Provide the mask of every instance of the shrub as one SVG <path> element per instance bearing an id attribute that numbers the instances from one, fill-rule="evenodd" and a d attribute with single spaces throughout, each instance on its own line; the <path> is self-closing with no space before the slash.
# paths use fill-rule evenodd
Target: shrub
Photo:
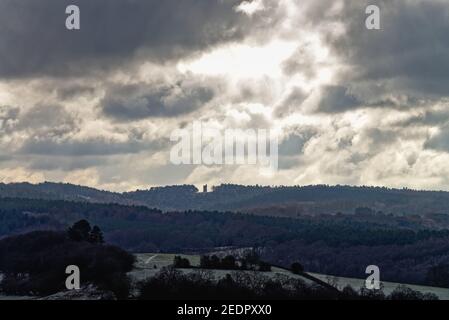
<path id="1" fill-rule="evenodd" d="M 176 268 L 190 268 L 191 266 L 190 262 L 187 258 L 183 258 L 180 256 L 175 256 L 174 258 L 173 267 Z"/>
<path id="2" fill-rule="evenodd" d="M 259 267 L 258 271 L 265 272 L 270 272 L 271 270 L 271 265 L 265 262 L 261 262 L 263 261 L 259 262 Z"/>
<path id="3" fill-rule="evenodd" d="M 291 268 L 291 272 L 295 274 L 300 274 L 304 272 L 304 267 L 298 262 L 296 262 L 292 264 L 290 270 Z"/>

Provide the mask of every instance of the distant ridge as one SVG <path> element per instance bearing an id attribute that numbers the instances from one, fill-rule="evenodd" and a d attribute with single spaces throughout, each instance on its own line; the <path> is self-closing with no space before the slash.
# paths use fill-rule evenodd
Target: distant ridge
<path id="1" fill-rule="evenodd" d="M 12 183 L 8 184 L 0 183 L 0 197 L 36 199 L 55 200 L 65 200 L 87 202 L 111 203 L 128 204 L 132 204 L 121 195 L 122 194 L 100 190 L 94 188 L 65 183 L 60 183 L 46 182 L 38 184 L 25 183 Z"/>
<path id="2" fill-rule="evenodd" d="M 405 215 L 444 214 L 449 213 L 449 192 L 439 191 L 422 191 L 406 189 L 393 189 L 382 187 L 331 186 L 323 185 L 301 186 L 280 186 L 276 187 L 262 186 L 249 186 L 226 184 L 214 187 L 211 192 L 201 193 L 194 185 L 184 185 L 160 187 L 121 193 L 106 191 L 88 187 L 62 183 L 45 182 L 40 184 L 20 183 L 0 184 L 0 198 L 23 198 L 30 199 L 63 200 L 97 203 L 113 203 L 127 205 L 141 205 L 166 211 L 203 210 L 230 211 L 238 211 L 264 215 L 290 216 L 304 214 L 316 214 L 353 213 L 357 210 L 370 210 L 374 213 L 381 211 L 386 214 Z"/>

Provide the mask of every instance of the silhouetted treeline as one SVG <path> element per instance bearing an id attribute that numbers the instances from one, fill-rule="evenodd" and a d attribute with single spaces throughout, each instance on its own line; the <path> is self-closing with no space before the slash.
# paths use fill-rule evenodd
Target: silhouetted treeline
<path id="1" fill-rule="evenodd" d="M 331 289 L 315 284 L 311 284 L 299 279 L 295 279 L 286 276 L 268 277 L 256 272 L 234 272 L 216 280 L 212 272 L 202 271 L 186 274 L 172 268 L 163 268 L 156 276 L 140 283 L 138 299 L 145 300 L 244 300 L 256 299 L 261 300 L 351 300 L 438 300 L 434 294 L 424 294 L 405 287 L 399 287 L 386 297 L 381 290 L 355 290 L 349 286 L 340 291 Z"/>
<path id="2" fill-rule="evenodd" d="M 367 207 L 372 208 L 376 211 L 382 211 L 399 215 L 423 215 L 429 213 L 449 213 L 449 193 L 436 191 L 419 191 L 407 189 L 394 189 L 378 187 L 363 187 L 316 185 L 310 186 L 279 186 L 275 187 L 263 186 L 248 186 L 225 184 L 213 188 L 213 192 L 201 193 L 193 186 L 175 186 L 156 188 L 126 193 L 122 195 L 127 199 L 166 211 L 203 210 L 236 211 L 261 211 L 270 216 L 270 212 L 264 208 L 289 205 L 293 206 L 294 210 L 283 212 L 284 216 L 294 217 L 298 213 L 315 214 L 338 213 L 336 212 L 353 213 L 357 207 Z M 271 214 L 277 216 L 279 212 L 271 212 Z"/>
<path id="3" fill-rule="evenodd" d="M 281 207 L 287 205 L 293 205 L 295 210 L 282 213 L 292 217 L 299 213 L 313 214 L 334 213 L 338 212 L 353 213 L 357 207 L 368 207 L 378 211 L 400 215 L 423 215 L 429 213 L 449 213 L 449 193 L 440 191 L 419 191 L 407 189 L 394 189 L 378 187 L 363 187 L 318 185 L 306 186 L 279 186 L 275 187 L 261 186 L 247 186 L 227 184 L 214 187 L 212 192 L 200 193 L 195 186 L 189 185 L 161 187 L 122 193 L 116 193 L 75 185 L 49 182 L 36 185 L 25 183 L 0 184 L 0 197 L 79 201 L 95 203 L 118 203 L 128 205 L 145 205 L 152 208 L 158 208 L 165 211 L 204 210 L 234 211 L 261 210 L 274 206 Z M 274 216 L 280 212 L 273 212 Z"/>
<path id="4" fill-rule="evenodd" d="M 449 288 L 449 264 L 445 263 L 441 263 L 439 264 L 434 266 L 429 269 L 427 273 L 426 279 L 426 283 L 433 286 Z"/>

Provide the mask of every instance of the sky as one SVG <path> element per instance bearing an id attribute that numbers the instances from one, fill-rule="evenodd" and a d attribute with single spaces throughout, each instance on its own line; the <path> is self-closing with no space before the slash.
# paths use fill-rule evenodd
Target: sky
<path id="1" fill-rule="evenodd" d="M 161 185 L 228 183 L 274 185 L 344 184 L 449 190 L 449 6 L 446 0 L 182 0 L 38 0 L 1 0 L 0 5 L 0 182 L 66 182 L 115 191 L 125 191 Z M 175 165 L 170 161 L 171 135 L 174 130 L 189 127 L 194 120 L 222 131 L 229 128 L 274 130 L 279 133 L 279 166 L 277 171 L 267 171 L 256 165 Z M 381 30 L 367 30 L 365 8 L 373 3 L 381 9 Z M 67 30 L 65 8 L 72 3 L 80 8 L 80 30 Z"/>

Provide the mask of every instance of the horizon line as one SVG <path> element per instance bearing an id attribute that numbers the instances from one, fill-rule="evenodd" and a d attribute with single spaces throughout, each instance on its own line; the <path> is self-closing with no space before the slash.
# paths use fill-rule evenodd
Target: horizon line
<path id="1" fill-rule="evenodd" d="M 228 183 L 223 182 L 219 184 L 210 184 L 211 188 L 209 192 L 213 192 L 214 187 L 227 186 L 255 187 L 262 188 L 270 188 L 274 189 L 279 188 L 295 188 L 318 187 L 323 187 L 334 188 L 338 187 L 357 188 L 387 189 L 401 191 L 424 192 L 438 192 L 449 193 L 449 190 L 439 189 L 416 189 L 405 186 L 403 187 L 395 187 L 375 185 L 361 185 L 339 184 L 329 184 L 323 183 L 298 185 L 276 185 L 250 184 Z M 59 181 L 46 181 L 41 182 L 30 182 L 26 181 L 8 182 L 0 182 L 0 185 L 12 185 L 29 184 L 27 185 L 37 186 L 45 184 L 52 184 L 67 185 L 92 189 L 99 191 L 124 195 L 123 194 L 141 191 L 151 191 L 151 189 L 173 187 L 192 186 L 196 188 L 200 194 L 202 189 L 197 186 L 209 185 L 209 183 L 197 184 L 189 183 L 191 184 L 172 184 L 148 186 L 148 188 L 143 189 L 137 188 L 126 191 L 114 191 L 110 189 L 105 189 L 98 187 L 67 182 Z"/>

